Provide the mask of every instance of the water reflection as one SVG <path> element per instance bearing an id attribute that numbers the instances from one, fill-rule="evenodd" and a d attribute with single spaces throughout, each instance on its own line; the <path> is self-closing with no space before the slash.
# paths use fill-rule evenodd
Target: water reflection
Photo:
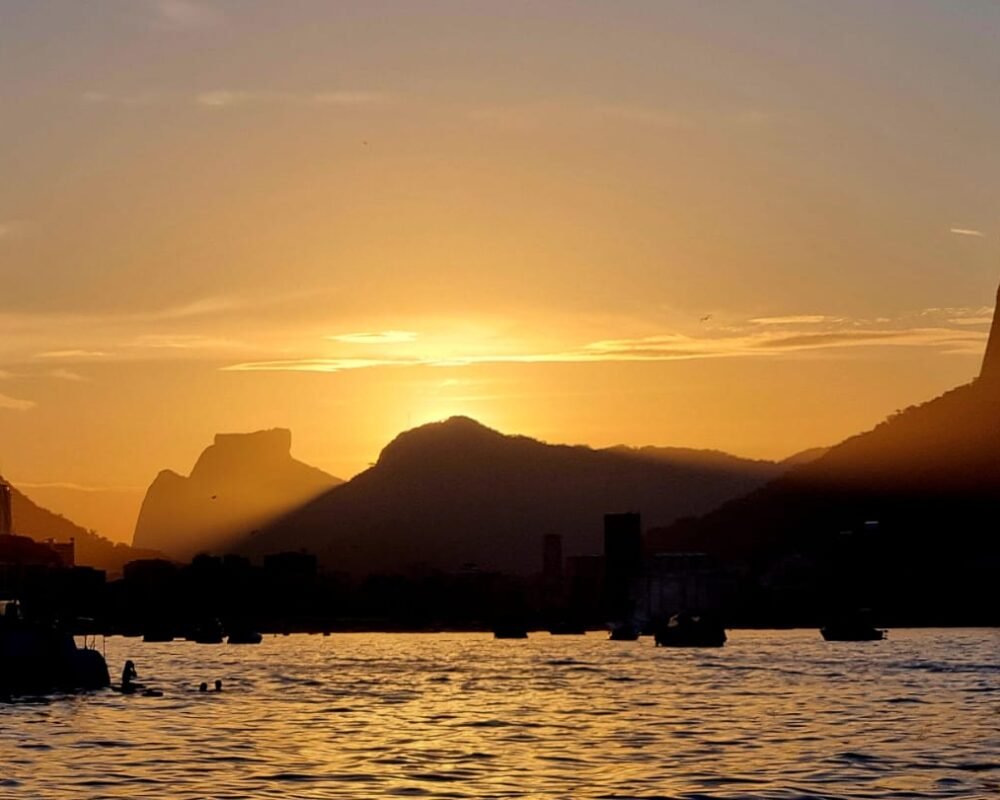
<path id="1" fill-rule="evenodd" d="M 608 642 L 605 634 L 563 638 L 536 633 L 527 641 L 496 641 L 489 635 L 355 635 L 269 637 L 257 648 L 142 643 L 135 639 L 108 639 L 107 658 L 113 670 L 132 657 L 146 682 L 165 692 L 161 699 L 103 693 L 37 704 L 0 707 L 0 790 L 31 798 L 128 797 L 216 798 L 281 797 L 309 798 L 402 796 L 449 797 L 988 797 L 1000 793 L 1000 738 L 997 731 L 1000 633 L 980 630 L 894 631 L 889 642 L 828 645 L 814 631 L 734 632 L 723 651 L 657 650 L 648 639 L 628 648 Z M 225 692 L 198 693 L 198 684 L 224 680 Z"/>

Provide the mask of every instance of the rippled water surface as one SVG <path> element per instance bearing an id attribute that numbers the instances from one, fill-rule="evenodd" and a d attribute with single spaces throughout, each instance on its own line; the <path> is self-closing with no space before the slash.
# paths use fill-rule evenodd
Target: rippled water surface
<path id="1" fill-rule="evenodd" d="M 533 634 L 528 641 L 496 641 L 484 634 L 363 634 L 269 637 L 258 647 L 148 644 L 136 639 L 108 638 L 105 649 L 113 673 L 134 658 L 143 681 L 162 690 L 164 697 L 123 696 L 109 691 L 33 704 L 0 705 L 0 798 L 299 798 L 438 797 L 905 798 L 1000 798 L 1000 632 L 968 630 L 894 630 L 886 642 L 827 645 L 815 631 L 734 631 L 725 649 L 714 651 L 657 650 L 650 640 L 614 644 L 598 633 L 579 638 Z M 197 683 L 224 680 L 223 693 L 198 694 Z"/>

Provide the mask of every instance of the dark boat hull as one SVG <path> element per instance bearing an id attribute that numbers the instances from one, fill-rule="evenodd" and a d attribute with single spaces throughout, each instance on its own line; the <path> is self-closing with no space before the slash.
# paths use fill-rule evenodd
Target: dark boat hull
<path id="1" fill-rule="evenodd" d="M 70 635 L 48 629 L 25 626 L 18 629 L 0 631 L 0 694 L 7 695 L 32 694 L 45 694 L 62 691 L 69 692 L 93 690 L 110 686 L 110 678 L 104 657 L 95 650 L 77 647 Z"/>
<path id="2" fill-rule="evenodd" d="M 834 642 L 853 642 L 880 641 L 885 639 L 885 631 L 878 629 L 844 629 L 827 626 L 820 630 L 824 640 Z"/>

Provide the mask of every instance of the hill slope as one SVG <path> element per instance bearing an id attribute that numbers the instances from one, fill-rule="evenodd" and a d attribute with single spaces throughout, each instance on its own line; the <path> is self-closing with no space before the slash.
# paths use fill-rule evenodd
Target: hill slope
<path id="1" fill-rule="evenodd" d="M 92 531 L 88 531 L 69 520 L 38 505 L 12 485 L 13 532 L 40 541 L 51 539 L 62 541 L 75 540 L 76 564 L 83 566 L 90 566 L 107 571 L 110 576 L 120 574 L 124 564 L 135 559 L 162 557 L 162 553 L 151 550 L 137 549 L 124 544 L 114 543 Z"/>
<path id="2" fill-rule="evenodd" d="M 188 478 L 168 470 L 161 472 L 148 489 L 140 511 L 133 540 L 135 546 L 156 548 L 176 558 L 185 560 L 199 552 L 225 548 L 230 541 L 244 535 L 312 499 L 342 481 L 294 459 L 290 456 L 291 432 L 282 428 L 245 434 L 219 434 L 198 459 Z"/>
<path id="3" fill-rule="evenodd" d="M 303 548 L 315 552 L 330 567 L 361 573 L 405 569 L 418 563 L 452 570 L 470 561 L 491 569 L 527 574 L 540 568 L 541 538 L 546 533 L 562 534 L 567 555 L 601 553 L 603 514 L 612 510 L 639 510 L 646 524 L 663 525 L 681 516 L 703 513 L 729 499 L 757 488 L 784 469 L 773 462 L 744 460 L 723 454 L 679 449 L 595 449 L 579 446 L 550 445 L 525 437 L 503 435 L 467 418 L 458 417 L 407 431 L 388 444 L 373 467 L 246 540 L 242 549 L 253 554 Z"/>

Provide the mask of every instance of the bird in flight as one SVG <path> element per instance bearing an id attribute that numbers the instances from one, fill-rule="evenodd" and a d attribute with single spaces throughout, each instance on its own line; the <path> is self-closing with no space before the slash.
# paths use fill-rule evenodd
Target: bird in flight
<path id="1" fill-rule="evenodd" d="M 712 318 L 712 314 L 708 314 L 700 318 L 701 323 L 702 322 L 706 322 L 710 320 Z"/>

